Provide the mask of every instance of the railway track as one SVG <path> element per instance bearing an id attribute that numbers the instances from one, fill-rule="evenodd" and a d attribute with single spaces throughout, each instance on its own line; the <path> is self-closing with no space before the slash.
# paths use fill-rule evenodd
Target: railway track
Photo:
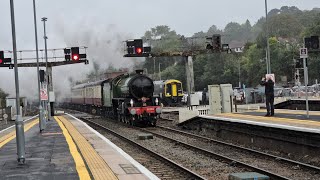
<path id="1" fill-rule="evenodd" d="M 162 126 L 159 126 L 155 128 L 141 128 L 129 127 L 124 124 L 112 121 L 120 126 L 125 126 L 130 129 L 137 129 L 140 131 L 154 134 L 156 137 L 164 139 L 178 145 L 186 147 L 193 150 L 197 154 L 200 152 L 216 159 L 218 159 L 232 166 L 241 167 L 251 171 L 255 171 L 267 175 L 272 179 L 320 179 L 320 169 L 319 167 L 292 160 L 258 151 L 235 145 L 209 138 L 190 133 Z M 160 176 L 163 175 L 168 174 L 168 179 L 180 179 L 177 177 L 173 178 L 171 174 L 177 174 L 167 171 L 160 170 L 160 172 L 166 172 L 161 174 L 157 173 L 157 168 L 159 167 L 146 166 L 147 168 L 152 170 L 152 172 L 162 179 L 167 179 Z M 179 135 L 189 139 L 193 139 L 196 143 L 193 145 L 185 141 L 181 141 L 174 139 Z M 247 156 L 243 159 L 238 157 L 237 153 L 234 153 L 235 150 L 240 151 Z M 202 147 L 199 143 L 210 143 L 211 147 Z M 219 146 L 221 150 L 214 148 L 212 149 L 212 146 Z M 180 162 L 184 166 L 194 170 L 193 168 Z M 196 171 L 198 174 L 203 175 L 201 171 Z M 229 156 L 223 153 L 229 153 Z M 253 163 L 251 159 L 255 159 Z M 212 177 L 206 175 L 204 177 Z"/>
<path id="2" fill-rule="evenodd" d="M 122 148 L 127 152 L 137 148 L 141 151 L 138 151 L 133 154 L 129 153 L 132 156 L 140 163 L 145 166 L 153 173 L 157 176 L 162 179 L 197 179 L 201 180 L 205 178 L 180 165 L 169 159 L 149 149 L 122 135 L 118 133 L 113 130 L 106 127 L 91 120 L 84 118 L 80 119 L 84 121 L 90 125 L 101 130 L 106 133 L 111 134 L 116 137 L 122 141 L 125 141 L 125 145 Z M 128 148 L 128 142 L 132 146 L 136 148 Z"/>
<path id="3" fill-rule="evenodd" d="M 320 167 L 315 166 L 284 158 L 262 152 L 239 146 L 220 141 L 197 135 L 166 127 L 162 126 L 158 126 L 155 128 L 141 128 L 142 131 L 153 134 L 158 137 L 163 138 L 176 143 L 197 151 L 202 152 L 214 157 L 234 164 L 239 165 L 244 167 L 269 176 L 272 179 L 309 179 L 320 179 Z"/>

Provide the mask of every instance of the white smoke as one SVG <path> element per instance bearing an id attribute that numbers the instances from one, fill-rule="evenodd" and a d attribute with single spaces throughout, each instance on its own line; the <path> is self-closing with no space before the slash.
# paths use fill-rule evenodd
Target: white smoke
<path id="1" fill-rule="evenodd" d="M 103 24 L 88 20 L 81 21 L 81 23 L 73 24 L 66 22 L 61 18 L 55 22 L 55 28 L 47 33 L 48 39 L 48 49 L 69 47 L 78 46 L 84 46 L 88 47 L 87 52 L 87 58 L 89 61 L 89 65 L 77 64 L 53 67 L 53 83 L 56 94 L 60 94 L 68 96 L 70 92 L 71 86 L 69 79 L 71 78 L 75 81 L 83 80 L 86 76 L 93 68 L 92 64 L 95 62 L 99 64 L 100 69 L 105 69 L 110 65 L 116 68 L 122 68 L 120 67 L 130 68 L 134 63 L 135 59 L 127 58 L 123 58 L 124 40 L 132 38 L 129 34 L 120 30 L 113 24 Z M 19 68 L 20 91 L 22 96 L 26 96 L 30 99 L 38 99 L 37 73 L 36 68 Z M 10 78 L 10 84 L 4 79 L 0 79 L 0 87 L 6 92 L 10 93 L 10 96 L 15 96 L 15 88 L 13 80 L 14 78 L 14 71 L 5 68 L 1 68 L 0 75 Z M 43 44 L 42 32 L 39 33 L 40 50 Z M 31 42 L 28 42 L 29 49 L 36 49 L 32 47 L 35 41 Z M 39 52 L 40 57 L 40 61 L 44 61 L 42 52 Z M 50 51 L 48 57 L 53 56 Z M 35 52 L 33 52 L 32 57 L 35 57 Z"/>

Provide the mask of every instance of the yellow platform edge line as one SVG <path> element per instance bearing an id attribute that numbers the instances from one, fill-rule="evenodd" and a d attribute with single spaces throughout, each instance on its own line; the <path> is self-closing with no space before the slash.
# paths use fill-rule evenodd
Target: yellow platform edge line
<path id="1" fill-rule="evenodd" d="M 100 179 L 105 180 L 103 179 L 114 180 L 118 180 L 118 178 L 114 173 L 107 163 L 105 161 L 96 151 L 88 141 L 76 128 L 72 123 L 65 118 L 65 117 L 61 116 L 61 120 L 64 124 L 70 133 L 77 145 L 88 166 L 93 177 L 98 180 Z"/>
<path id="2" fill-rule="evenodd" d="M 59 118 L 61 118 L 61 116 L 57 117 L 56 115 L 54 118 L 57 122 L 61 129 L 69 147 L 70 152 L 73 158 L 76 165 L 76 169 L 78 173 L 79 177 L 80 180 L 91 180 L 91 178 L 83 160 L 81 155 L 80 154 L 77 149 L 77 147 L 71 136 L 66 128 L 62 122 Z"/>
<path id="3" fill-rule="evenodd" d="M 12 131 L 11 131 L 7 134 L 0 138 L 0 143 L 4 141 L 13 136 L 15 136 L 16 132 L 14 128 Z M 27 127 L 29 123 L 31 123 L 32 122 L 28 122 L 28 123 L 26 123 L 24 127 L 26 128 Z"/>
<path id="4" fill-rule="evenodd" d="M 284 114 L 293 114 L 302 115 L 306 115 L 306 110 L 299 110 L 283 109 L 275 109 L 275 113 Z M 319 110 L 318 112 L 316 111 L 309 111 L 309 115 L 319 116 L 320 114 Z M 261 109 L 259 110 L 255 110 L 251 112 L 266 112 L 266 109 Z"/>
<path id="5" fill-rule="evenodd" d="M 251 120 L 257 120 L 255 121 L 263 120 L 277 122 L 287 123 L 294 124 L 307 125 L 311 125 L 320 126 L 320 122 L 307 120 L 301 119 L 282 118 L 280 117 L 265 117 L 252 115 L 236 114 L 228 113 L 224 113 L 226 114 L 220 114 L 216 116 L 225 117 L 248 118 Z M 246 120 L 248 119 L 244 119 L 242 120 Z"/>
<path id="6" fill-rule="evenodd" d="M 0 140 L 0 148 L 1 148 L 6 144 L 15 138 L 16 138 L 16 132 L 15 130 L 6 135 L 2 138 Z M 28 131 L 30 129 L 35 125 L 39 123 L 39 119 L 36 119 L 30 122 L 25 125 L 24 132 Z"/>

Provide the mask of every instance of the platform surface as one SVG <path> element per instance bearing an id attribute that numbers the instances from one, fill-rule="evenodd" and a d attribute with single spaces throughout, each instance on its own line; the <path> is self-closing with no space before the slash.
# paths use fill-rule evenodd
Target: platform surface
<path id="1" fill-rule="evenodd" d="M 76 170 L 74 161 L 68 149 L 67 143 L 58 124 L 54 121 L 48 122 L 46 129 L 42 134 L 39 133 L 38 120 L 33 120 L 25 125 L 25 130 L 27 130 L 25 134 L 26 148 L 26 165 L 17 165 L 16 144 L 15 137 L 0 148 L 0 179 L 15 179 L 19 180 L 36 179 L 79 179 L 78 174 Z M 28 129 L 32 124 L 32 128 Z"/>
<path id="2" fill-rule="evenodd" d="M 0 179 L 28 180 L 35 179 L 44 179 L 48 180 L 55 179 L 116 179 L 124 180 L 129 179 L 159 179 L 115 145 L 90 127 L 78 119 L 67 115 L 61 115 L 55 116 L 53 120 L 47 122 L 46 128 L 41 134 L 39 131 L 38 119 L 31 120 L 25 123 L 26 159 L 25 165 L 18 165 L 16 152 L 15 129 L 13 128 L 4 131 L 0 131 Z"/>
<path id="3" fill-rule="evenodd" d="M 298 110 L 293 110 L 275 109 L 275 116 L 269 117 L 265 117 L 266 110 L 261 109 L 263 110 L 259 110 L 239 113 L 225 113 L 214 115 L 209 115 L 199 116 L 203 118 L 219 120 L 235 122 L 251 124 L 255 125 L 268 126 L 272 127 L 288 129 L 298 131 L 302 131 L 316 133 L 320 133 L 320 111 L 310 111 L 308 119 L 306 115 L 306 111 Z"/>

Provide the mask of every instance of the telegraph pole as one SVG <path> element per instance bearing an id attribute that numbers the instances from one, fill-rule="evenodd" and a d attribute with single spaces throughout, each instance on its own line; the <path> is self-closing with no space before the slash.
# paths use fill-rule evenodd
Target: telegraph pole
<path id="1" fill-rule="evenodd" d="M 188 101 L 187 103 L 189 107 L 191 104 L 191 94 L 194 93 L 195 90 L 194 85 L 194 77 L 193 64 L 193 60 L 192 56 L 187 56 L 183 57 L 185 58 L 185 64 L 187 79 L 187 90 L 188 96 L 187 100 Z"/>
<path id="2" fill-rule="evenodd" d="M 16 96 L 16 110 L 17 114 L 15 122 L 16 132 L 17 156 L 18 154 L 17 160 L 19 164 L 24 164 L 25 162 L 25 144 L 24 127 L 24 123 L 21 115 L 20 108 L 20 103 L 19 86 L 18 69 L 17 60 L 17 56 L 16 37 L 15 26 L 14 9 L 14 5 L 13 0 L 10 0 L 11 16 L 12 36 L 13 49 L 14 67 L 15 76 Z"/>
<path id="3" fill-rule="evenodd" d="M 38 83 L 39 100 L 39 125 L 40 131 L 41 133 L 43 129 L 44 131 L 45 124 L 43 114 L 44 114 L 42 105 L 41 104 L 41 100 L 40 87 L 40 83 L 39 66 L 39 62 L 38 45 L 38 41 L 37 30 L 36 13 L 36 9 L 35 0 L 33 0 L 33 4 L 34 18 L 35 37 L 36 51 L 37 67 Z"/>
<path id="4" fill-rule="evenodd" d="M 159 79 L 161 82 L 161 63 L 159 61 Z"/>
<path id="5" fill-rule="evenodd" d="M 269 38 L 269 34 L 268 19 L 268 15 L 267 4 L 267 0 L 265 0 L 265 5 L 266 21 L 266 32 L 267 48 L 267 60 L 266 58 L 267 62 L 267 74 L 271 74 L 271 70 L 270 55 L 270 51 Z"/>
<path id="6" fill-rule="evenodd" d="M 46 35 L 46 24 L 47 18 L 45 17 L 42 18 L 44 29 L 44 36 L 45 48 L 45 52 L 46 66 L 46 70 L 47 84 L 47 88 L 46 88 L 48 96 L 47 107 L 48 110 L 47 111 L 48 114 L 47 117 L 49 121 L 51 118 L 51 114 L 50 101 L 49 84 L 53 82 L 49 81 L 50 77 L 49 79 L 48 68 L 48 64 L 47 47 L 47 39 L 48 39 Z"/>
<path id="7" fill-rule="evenodd" d="M 155 57 L 153 57 L 154 69 L 153 78 L 155 81 L 156 70 L 155 61 Z"/>
<path id="8" fill-rule="evenodd" d="M 308 69 L 306 61 L 308 57 L 308 51 L 306 47 L 305 49 L 305 41 L 304 39 L 303 48 L 300 48 L 300 58 L 303 58 L 303 62 L 304 76 L 305 91 L 306 105 L 306 113 L 308 119 L 309 117 L 309 111 L 308 94 Z"/>

